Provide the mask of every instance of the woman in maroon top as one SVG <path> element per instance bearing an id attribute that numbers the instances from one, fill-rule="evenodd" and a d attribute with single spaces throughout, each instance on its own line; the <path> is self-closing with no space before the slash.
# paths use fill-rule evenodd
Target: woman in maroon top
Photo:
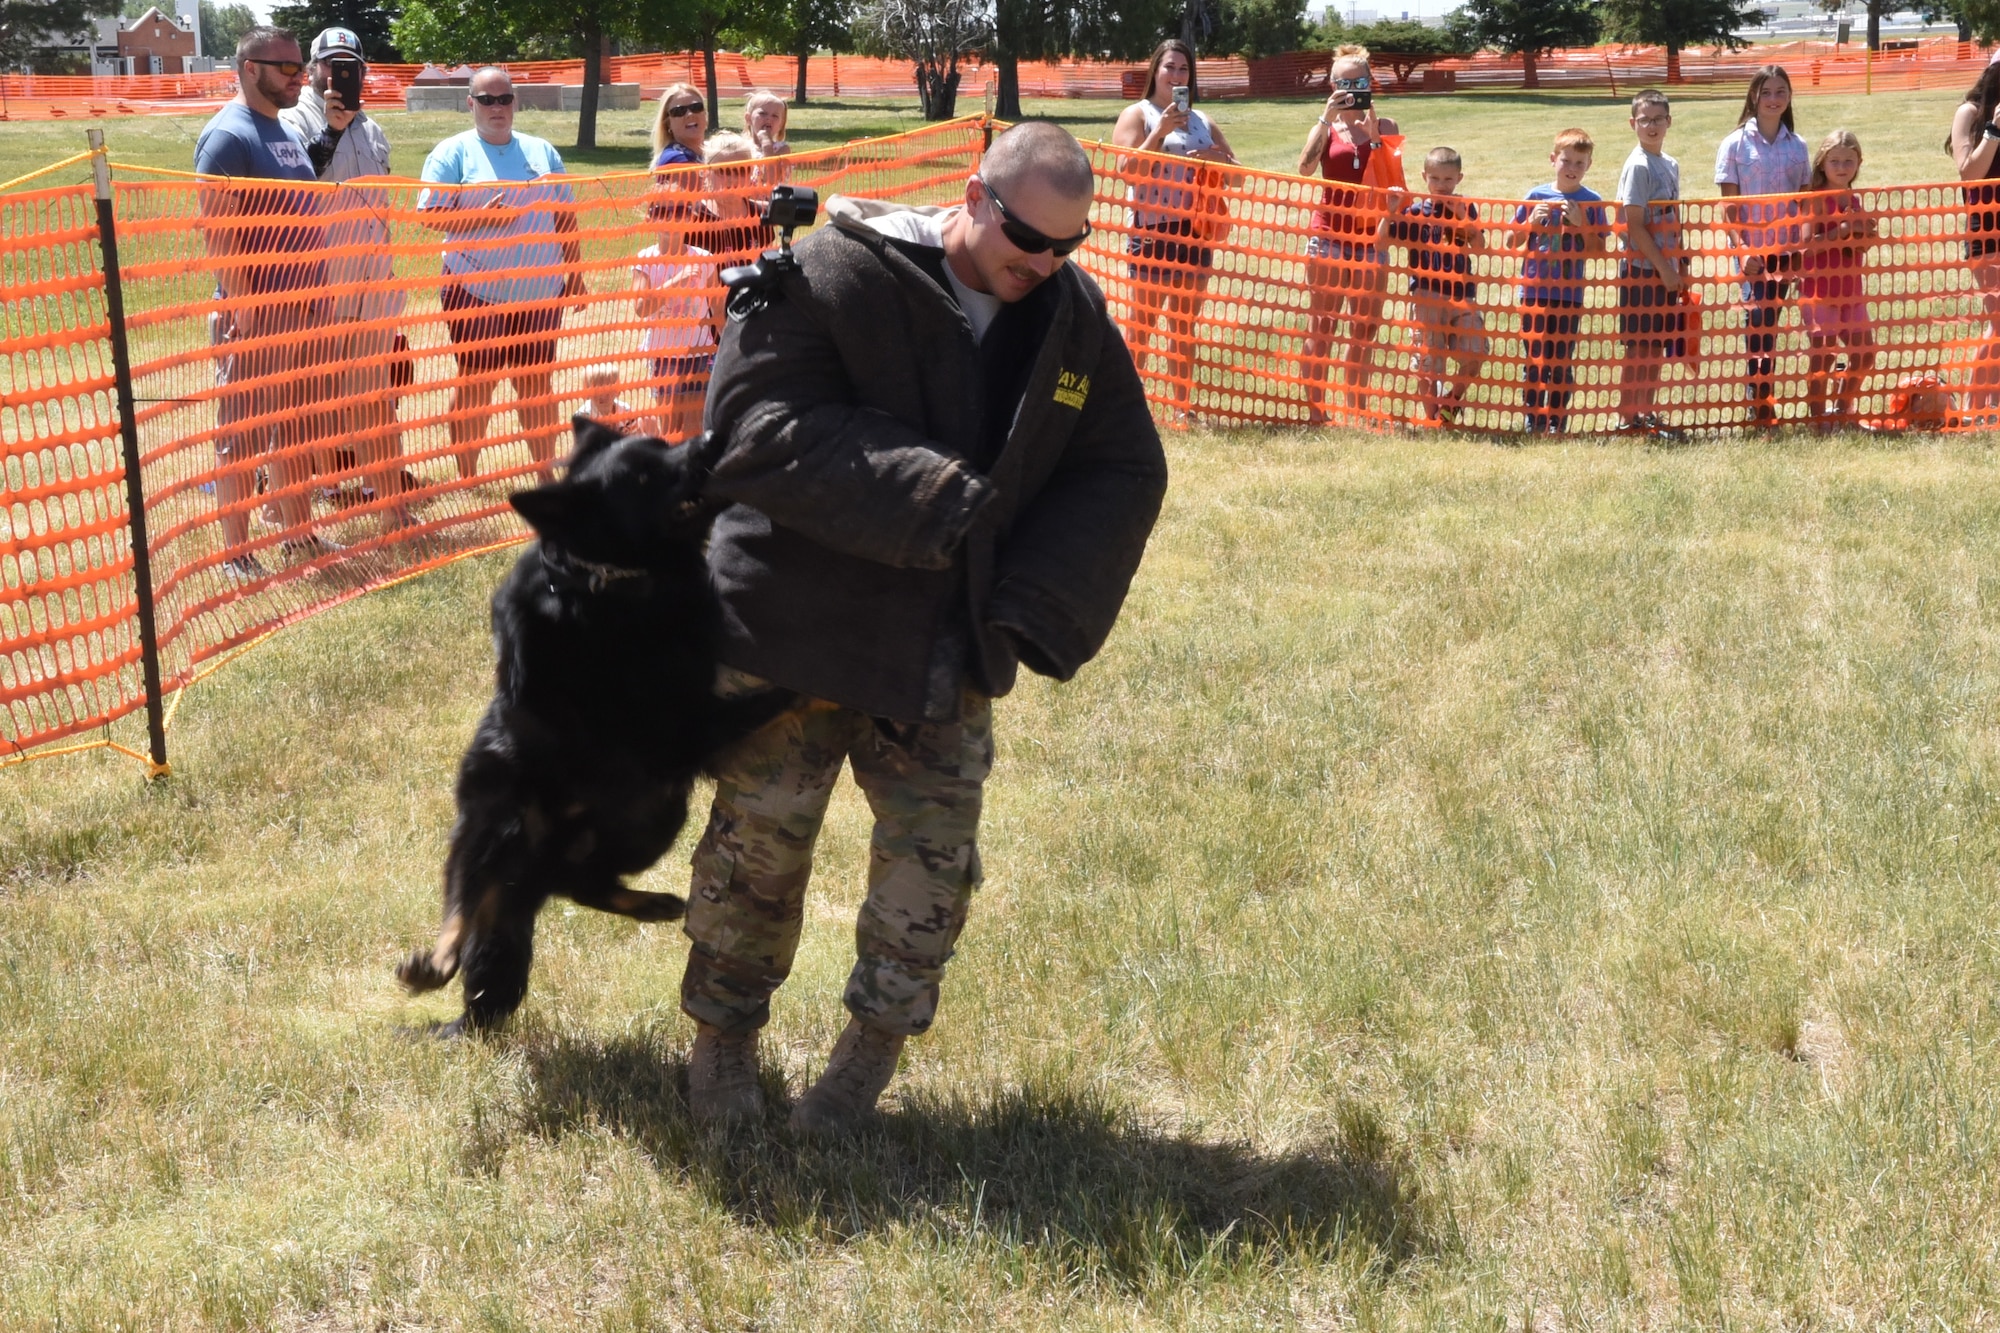
<path id="1" fill-rule="evenodd" d="M 1362 408 L 1369 386 L 1372 347 L 1380 324 L 1387 274 L 1373 241 L 1380 210 L 1364 217 L 1357 189 L 1324 189 L 1322 207 L 1314 212 L 1307 254 L 1309 321 L 1301 370 L 1310 424 L 1325 424 L 1323 365 L 1333 350 L 1343 313 L 1349 320 L 1349 337 L 1340 359 L 1350 409 Z M 1355 187 L 1367 177 L 1371 156 L 1382 149 L 1382 135 L 1399 133 L 1394 120 L 1376 114 L 1367 48 L 1351 45 L 1338 48 L 1332 67 L 1333 90 L 1308 135 L 1299 162 L 1299 174 Z"/>

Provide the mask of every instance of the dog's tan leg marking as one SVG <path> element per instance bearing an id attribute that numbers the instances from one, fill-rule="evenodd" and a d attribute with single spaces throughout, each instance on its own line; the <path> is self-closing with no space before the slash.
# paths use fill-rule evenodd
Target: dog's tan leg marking
<path id="1" fill-rule="evenodd" d="M 410 993 L 422 993 L 444 987 L 455 975 L 459 966 L 459 954 L 467 924 L 462 916 L 455 913 L 445 921 L 436 945 L 428 952 L 417 950 L 397 968 L 397 978 Z"/>

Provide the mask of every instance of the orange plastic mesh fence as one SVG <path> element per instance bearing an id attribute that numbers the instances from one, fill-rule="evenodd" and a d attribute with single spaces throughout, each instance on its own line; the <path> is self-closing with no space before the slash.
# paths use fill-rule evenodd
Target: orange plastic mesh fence
<path id="1" fill-rule="evenodd" d="M 0 196 L 0 469 L 0 754 L 77 734 L 142 704 L 123 470 L 106 335 L 104 287 L 96 244 L 96 205 L 88 188 L 72 187 Z"/>
<path id="2" fill-rule="evenodd" d="M 581 410 L 678 437 L 697 428 L 720 306 L 720 267 L 755 256 L 772 238 L 750 204 L 781 179 L 833 190 L 932 202 L 958 194 L 983 142 L 977 122 L 953 122 L 911 135 L 756 163 L 503 186 L 433 187 L 390 179 L 331 186 L 212 180 L 122 168 L 114 188 L 164 681 L 172 691 L 226 653 L 300 617 L 451 559 L 523 538 L 506 495 L 535 482 L 570 448 L 569 414 Z M 92 198 L 69 188 L 0 198 L 0 300 L 4 300 L 4 472 L 0 472 L 0 758 L 98 727 L 139 707 L 133 599 Z"/>
<path id="3" fill-rule="evenodd" d="M 1962 429 L 2000 424 L 2000 331 L 1988 322 L 2000 299 L 2000 184 L 1937 185 L 1687 202 L 1660 209 L 1651 230 L 1688 276 L 1685 292 L 1670 293 L 1649 271 L 1630 269 L 1615 203 L 1575 207 L 1558 220 L 1514 200 L 1451 201 L 1094 147 L 1099 189 L 1094 235 L 1080 254 L 1119 314 L 1153 400 L 1163 412 L 1225 423 L 1392 425 L 1438 419 L 1479 431 L 1609 431 L 1640 417 L 1681 432 L 1815 421 L 1890 428 Z"/>
<path id="4" fill-rule="evenodd" d="M 979 122 L 962 121 L 813 154 L 652 174 L 454 188 L 383 179 L 330 186 L 211 180 L 124 168 L 114 186 L 164 679 L 171 690 L 275 627 L 437 564 L 523 537 L 506 496 L 546 474 L 569 448 L 569 413 L 580 410 L 676 438 L 697 428 L 719 314 L 719 270 L 770 240 L 751 204 L 782 179 L 834 191 L 933 204 L 958 198 L 984 142 Z M 1101 282 L 1162 418 L 1296 425 L 1327 421 L 1377 428 L 1436 420 L 1483 432 L 1610 430 L 1635 417 L 1645 429 L 1711 433 L 1817 418 L 1876 427 L 1963 430 L 2000 420 L 2000 182 L 1682 202 L 1655 215 L 1652 232 L 1690 276 L 1685 296 L 1620 267 L 1623 238 L 1607 205 L 1551 216 L 1510 201 L 1422 197 L 1086 145 L 1100 173 L 1093 234 L 1075 258 Z M 139 706 L 131 571 L 91 201 L 80 188 L 0 196 L 0 464 L 0 757 L 96 729 Z"/>

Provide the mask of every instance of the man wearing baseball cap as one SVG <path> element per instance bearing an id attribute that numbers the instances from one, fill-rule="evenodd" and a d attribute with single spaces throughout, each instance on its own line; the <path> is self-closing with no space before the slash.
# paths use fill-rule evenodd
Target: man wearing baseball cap
<path id="1" fill-rule="evenodd" d="M 338 359 L 331 363 L 343 367 L 341 414 L 347 441 L 322 462 L 348 477 L 335 493 L 342 503 L 362 502 L 379 512 L 384 533 L 401 528 L 409 519 L 398 497 L 416 481 L 398 466 L 402 445 L 395 427 L 400 391 L 412 381 L 408 345 L 396 328 L 407 298 L 393 281 L 390 229 L 384 220 L 391 202 L 384 190 L 343 189 L 330 204 L 328 280 Z M 280 111 L 280 118 L 300 136 L 319 181 L 336 183 L 390 174 L 390 145 L 382 128 L 359 105 L 347 106 L 338 85 L 361 88 L 367 67 L 359 38 L 350 29 L 329 26 L 312 41 L 309 84 L 294 107 Z M 341 70 L 351 81 L 336 78 L 336 66 L 352 66 Z"/>

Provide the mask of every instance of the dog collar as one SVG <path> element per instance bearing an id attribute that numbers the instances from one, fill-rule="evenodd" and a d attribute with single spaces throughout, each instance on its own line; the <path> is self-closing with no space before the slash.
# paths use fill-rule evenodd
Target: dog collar
<path id="1" fill-rule="evenodd" d="M 582 579 L 591 593 L 600 593 L 615 584 L 629 580 L 650 578 L 650 570 L 620 566 L 586 560 L 569 553 L 554 552 L 544 546 L 540 555 L 546 571 L 553 575 Z"/>

